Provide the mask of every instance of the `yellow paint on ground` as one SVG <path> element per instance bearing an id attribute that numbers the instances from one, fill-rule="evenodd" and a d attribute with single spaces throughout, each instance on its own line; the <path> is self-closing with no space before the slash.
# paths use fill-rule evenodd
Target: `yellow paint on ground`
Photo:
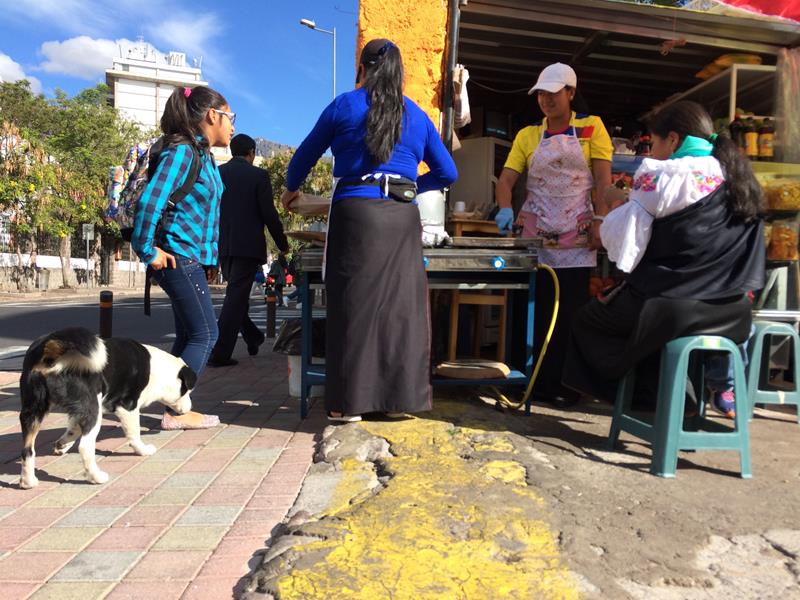
<path id="1" fill-rule="evenodd" d="M 394 474 L 387 487 L 365 501 L 345 506 L 341 500 L 353 495 L 352 479 L 344 478 L 344 492 L 337 494 L 327 518 L 314 524 L 313 533 L 325 538 L 296 548 L 299 553 L 322 557 L 294 570 L 277 581 L 278 595 L 282 600 L 299 599 L 446 599 L 548 599 L 571 600 L 580 597 L 576 583 L 562 563 L 557 548 L 542 511 L 543 502 L 525 482 L 525 467 L 512 460 L 495 460 L 483 464 L 479 458 L 463 458 L 473 454 L 472 436 L 486 437 L 486 430 L 453 427 L 447 417 L 464 409 L 455 402 L 438 401 L 434 412 L 424 418 L 395 422 L 362 422 L 359 426 L 390 441 L 394 457 L 387 460 L 387 468 Z M 347 460 L 342 468 L 358 472 L 361 467 Z"/>
<path id="2" fill-rule="evenodd" d="M 481 452 L 486 451 L 503 452 L 514 453 L 515 449 L 512 443 L 507 439 L 500 437 L 492 439 L 479 441 L 474 443 L 473 446 L 475 450 Z"/>
<path id="3" fill-rule="evenodd" d="M 526 468 L 518 462 L 506 460 L 495 460 L 487 463 L 478 470 L 487 477 L 493 479 L 506 483 L 511 483 L 523 486 L 527 485 L 525 480 L 526 474 Z"/>

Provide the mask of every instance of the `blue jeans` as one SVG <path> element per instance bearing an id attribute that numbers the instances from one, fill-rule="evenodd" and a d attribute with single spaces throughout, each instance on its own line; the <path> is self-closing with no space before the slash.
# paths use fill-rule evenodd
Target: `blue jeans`
<path id="1" fill-rule="evenodd" d="M 199 376 L 204 369 L 218 336 L 218 328 L 204 268 L 194 260 L 175 255 L 176 268 L 156 270 L 153 277 L 170 298 L 174 316 L 176 336 L 171 352 L 174 356 L 179 356 Z"/>
<path id="2" fill-rule="evenodd" d="M 715 391 L 726 391 L 734 388 L 734 377 L 733 362 L 729 353 L 725 352 L 706 352 L 705 355 L 705 383 L 708 388 Z M 748 362 L 748 355 L 747 350 L 749 339 L 755 332 L 755 327 L 751 326 L 749 337 L 743 343 L 738 345 L 743 360 L 743 364 L 746 370 Z"/>

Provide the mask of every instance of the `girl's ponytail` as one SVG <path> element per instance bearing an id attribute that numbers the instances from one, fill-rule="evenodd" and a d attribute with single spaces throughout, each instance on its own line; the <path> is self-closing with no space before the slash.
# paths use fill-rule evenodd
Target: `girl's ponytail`
<path id="1" fill-rule="evenodd" d="M 203 135 L 200 125 L 210 109 L 220 109 L 228 103 L 222 95 L 208 87 L 199 86 L 194 88 L 184 87 L 179 87 L 174 90 L 167 101 L 164 112 L 161 118 L 160 125 L 165 138 L 165 145 L 174 145 L 182 143 L 188 143 L 200 150 L 208 149 L 208 142 Z"/>
<path id="2" fill-rule="evenodd" d="M 763 191 L 752 170 L 749 159 L 742 155 L 737 144 L 727 135 L 718 135 L 713 143 L 714 147 L 712 154 L 720 163 L 730 191 L 730 204 L 732 211 L 746 221 L 752 220 L 764 212 L 764 200 Z"/>

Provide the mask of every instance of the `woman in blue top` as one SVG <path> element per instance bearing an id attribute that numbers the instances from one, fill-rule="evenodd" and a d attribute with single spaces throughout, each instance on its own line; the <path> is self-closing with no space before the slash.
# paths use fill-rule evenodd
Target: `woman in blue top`
<path id="1" fill-rule="evenodd" d="M 132 247 L 143 262 L 154 270 L 154 278 L 171 299 L 176 332 L 172 353 L 179 357 L 200 376 L 217 338 L 217 324 L 207 283 L 216 275 L 219 208 L 223 186 L 216 164 L 209 150 L 211 146 L 226 147 L 230 143 L 235 115 L 222 95 L 207 87 L 190 88 L 176 88 L 168 100 L 160 123 L 164 136 L 164 150 L 160 153 L 157 166 L 137 204 L 132 241 Z M 218 417 L 194 412 L 179 416 L 166 409 L 162 423 L 163 429 L 177 429 L 211 427 L 219 423 Z M 195 155 L 200 158 L 200 168 L 197 180 L 189 193 L 172 208 L 167 208 L 168 201 L 173 192 L 180 188 L 189 174 Z"/>
<path id="2" fill-rule="evenodd" d="M 287 188 L 281 201 L 289 210 L 305 177 L 329 146 L 335 158 L 334 174 L 338 179 L 330 212 L 326 251 L 327 326 L 326 339 L 326 408 L 331 419 L 353 421 L 368 412 L 401 413 L 431 409 L 429 374 L 430 333 L 427 284 L 423 263 L 420 220 L 415 193 L 444 188 L 457 179 L 456 167 L 432 122 L 415 103 L 403 96 L 403 67 L 399 49 L 389 39 L 370 40 L 361 53 L 356 81 L 361 87 L 339 96 L 324 110 L 315 127 L 296 152 L 288 167 Z M 417 169 L 423 160 L 431 170 L 417 179 Z"/>

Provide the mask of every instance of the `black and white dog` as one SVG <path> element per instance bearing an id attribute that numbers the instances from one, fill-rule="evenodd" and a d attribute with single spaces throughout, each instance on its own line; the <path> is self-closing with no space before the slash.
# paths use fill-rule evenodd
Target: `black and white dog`
<path id="1" fill-rule="evenodd" d="M 95 457 L 95 445 L 104 412 L 115 412 L 133 450 L 140 455 L 152 455 L 156 450 L 155 446 L 143 443 L 140 434 L 140 410 L 157 400 L 181 414 L 191 410 L 190 392 L 196 382 L 196 374 L 179 358 L 157 348 L 141 344 L 133 340 L 120 338 L 102 339 L 84 328 L 66 328 L 42 337 L 33 342 L 25 356 L 20 380 L 21 408 L 20 418 L 23 441 L 21 487 L 30 488 L 39 484 L 35 474 L 35 441 L 43 419 L 52 407 L 58 407 L 68 415 L 67 431 L 55 442 L 55 454 L 65 454 L 80 436 L 79 450 L 88 482 L 100 484 L 108 481 L 108 475 L 98 468 Z"/>

